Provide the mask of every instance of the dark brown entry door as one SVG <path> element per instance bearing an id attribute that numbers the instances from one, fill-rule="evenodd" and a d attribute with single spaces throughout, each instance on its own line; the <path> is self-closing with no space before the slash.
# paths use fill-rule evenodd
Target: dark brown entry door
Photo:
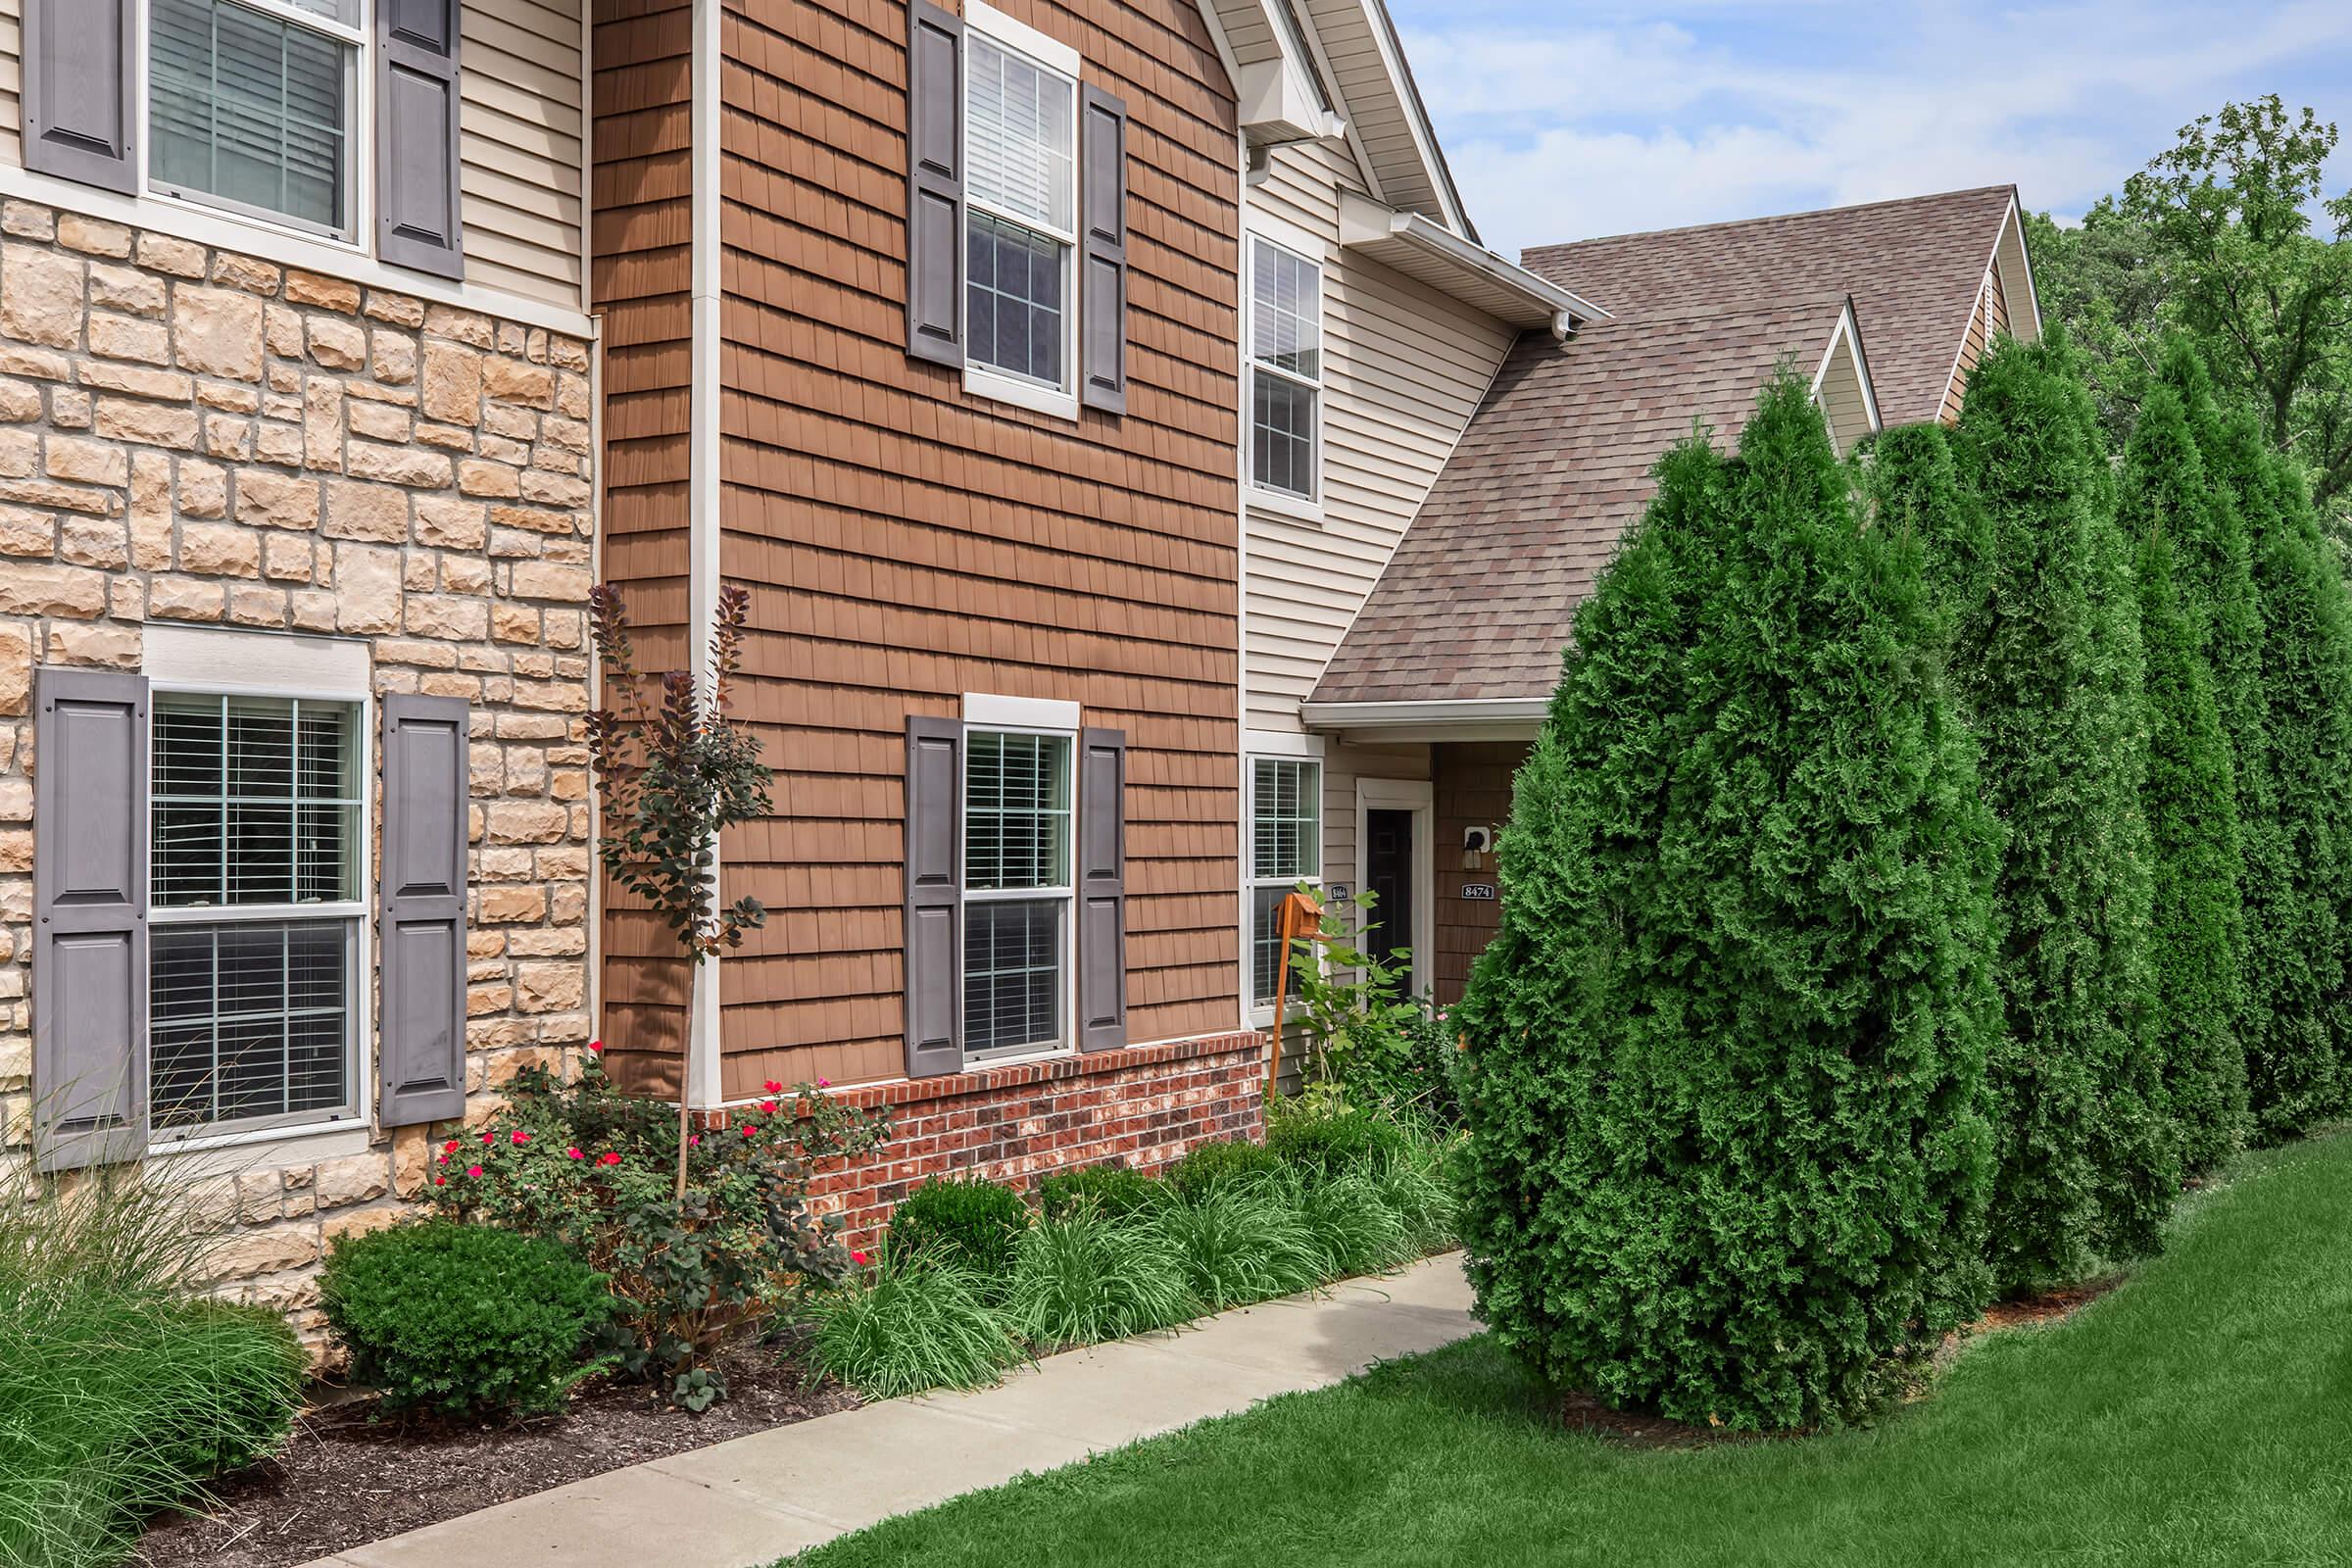
<path id="1" fill-rule="evenodd" d="M 1377 925 L 1365 943 L 1369 952 L 1403 970 L 1400 978 L 1406 992 L 1411 990 L 1409 961 L 1396 956 L 1400 950 L 1410 950 L 1414 923 L 1413 897 L 1413 811 L 1395 809 L 1374 809 L 1367 811 L 1367 842 L 1364 864 L 1364 887 L 1377 897 L 1371 918 Z"/>

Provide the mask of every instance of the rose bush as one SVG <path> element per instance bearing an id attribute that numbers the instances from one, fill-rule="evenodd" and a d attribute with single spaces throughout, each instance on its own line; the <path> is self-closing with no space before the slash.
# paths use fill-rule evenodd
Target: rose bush
<path id="1" fill-rule="evenodd" d="M 687 1133 L 685 1196 L 675 1197 L 679 1130 L 672 1105 L 618 1093 L 593 1048 L 579 1077 L 565 1082 L 540 1067 L 518 1074 L 499 1116 L 436 1149 L 429 1194 L 435 1209 L 457 1218 L 562 1243 L 606 1276 L 619 1304 L 611 1351 L 631 1376 L 662 1379 L 679 1402 L 701 1409 L 724 1391 L 712 1358 L 730 1339 L 761 1331 L 808 1283 L 839 1284 L 859 1261 L 840 1240 L 838 1217 L 814 1215 L 807 1202 L 808 1176 L 816 1163 L 868 1152 L 887 1137 L 887 1115 L 848 1107 L 808 1086 L 765 1085 L 769 1098 L 734 1114 L 726 1130 Z"/>

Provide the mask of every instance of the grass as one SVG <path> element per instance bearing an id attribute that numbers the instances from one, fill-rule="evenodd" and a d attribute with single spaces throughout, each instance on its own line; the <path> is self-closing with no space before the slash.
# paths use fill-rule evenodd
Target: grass
<path id="1" fill-rule="evenodd" d="M 2223 1183 L 2182 1203 L 2165 1255 L 2063 1324 L 1990 1334 L 1974 1341 L 1929 1396 L 1872 1428 L 1808 1440 L 1648 1450 L 1560 1429 L 1539 1388 L 1487 1338 L 1381 1368 L 1338 1389 L 1303 1395 L 880 1525 L 795 1558 L 804 1568 L 1016 1563 L 1246 1565 L 1726 1564 L 2078 1565 L 2344 1563 L 2352 1553 L 2352 1137 L 2342 1135 L 2242 1159 Z"/>
<path id="2" fill-rule="evenodd" d="M 936 1388 L 972 1389 L 990 1386 L 1025 1353 L 1000 1312 L 986 1299 L 983 1283 L 960 1258 L 938 1250 L 891 1259 L 869 1279 L 818 1299 L 809 1352 L 815 1367 L 876 1398 L 896 1397 Z"/>

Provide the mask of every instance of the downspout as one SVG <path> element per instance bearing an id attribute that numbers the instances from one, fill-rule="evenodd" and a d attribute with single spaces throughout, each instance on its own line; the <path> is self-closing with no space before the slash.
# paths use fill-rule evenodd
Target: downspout
<path id="1" fill-rule="evenodd" d="M 689 415 L 689 581 L 688 661 L 697 690 L 707 696 L 712 688 L 710 642 L 715 630 L 720 560 L 720 333 L 722 324 L 720 158 L 720 54 L 722 0 L 694 0 L 692 61 L 692 350 Z M 721 1104 L 720 959 L 712 956 L 695 962 L 681 1080 L 682 1100 L 693 1108 L 709 1110 Z M 712 876 L 723 878 L 723 861 L 712 844 Z"/>

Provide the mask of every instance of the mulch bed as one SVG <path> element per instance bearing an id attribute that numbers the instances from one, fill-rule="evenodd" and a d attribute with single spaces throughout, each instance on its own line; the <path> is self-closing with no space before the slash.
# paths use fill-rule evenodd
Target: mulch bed
<path id="1" fill-rule="evenodd" d="M 310 1412 L 299 1423 L 284 1454 L 218 1485 L 208 1512 L 160 1520 L 145 1534 L 135 1562 L 158 1568 L 288 1568 L 345 1549 L 606 1472 L 858 1405 L 855 1393 L 829 1382 L 810 1387 L 805 1372 L 771 1348 L 750 1347 L 721 1358 L 730 1396 L 699 1416 L 676 1410 L 648 1387 L 594 1380 L 580 1386 L 564 1415 L 509 1425 L 375 1421 L 373 1400 L 354 1400 Z"/>
<path id="2" fill-rule="evenodd" d="M 1600 1436 L 1635 1448 L 1687 1448 L 1724 1443 L 1748 1443 L 1796 1439 L 1809 1435 L 1809 1430 L 1773 1434 L 1739 1432 L 1678 1421 L 1643 1412 L 1613 1409 L 1589 1393 L 1573 1390 L 1559 1398 L 1556 1413 L 1566 1430 Z M 2059 1323 L 2122 1284 L 2127 1276 L 2119 1272 L 2079 1286 L 1995 1303 L 1963 1331 L 1947 1335 L 1933 1358 L 1932 1368 L 1911 1391 L 1906 1400 L 1924 1397 L 1969 1337 L 1995 1330 L 2037 1327 Z"/>

